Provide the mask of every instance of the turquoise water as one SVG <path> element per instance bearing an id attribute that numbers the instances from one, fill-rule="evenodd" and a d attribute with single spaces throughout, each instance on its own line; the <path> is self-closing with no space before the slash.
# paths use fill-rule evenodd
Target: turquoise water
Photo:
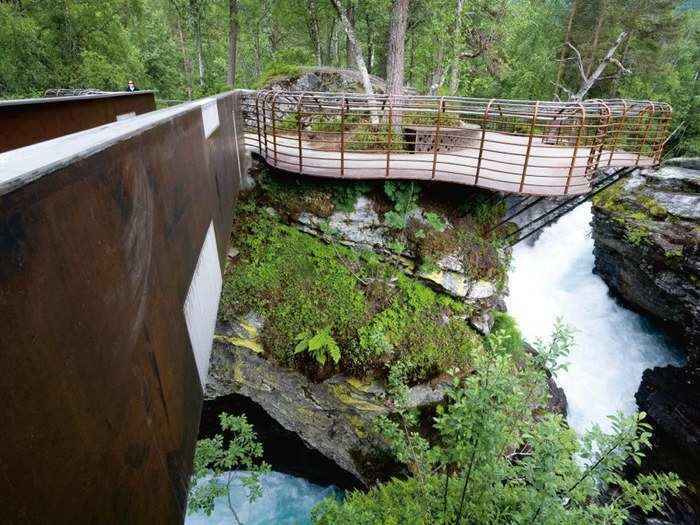
<path id="1" fill-rule="evenodd" d="M 325 497 L 339 497 L 343 493 L 334 486 L 324 487 L 313 484 L 303 479 L 277 472 L 271 472 L 260 477 L 264 495 L 252 504 L 247 501 L 247 491 L 237 482 L 232 483 L 231 498 L 238 517 L 244 525 L 303 525 L 310 524 L 310 510 Z M 185 525 L 235 525 L 235 520 L 227 505 L 226 498 L 222 497 L 216 500 L 215 510 L 210 517 L 200 513 L 187 515 Z"/>

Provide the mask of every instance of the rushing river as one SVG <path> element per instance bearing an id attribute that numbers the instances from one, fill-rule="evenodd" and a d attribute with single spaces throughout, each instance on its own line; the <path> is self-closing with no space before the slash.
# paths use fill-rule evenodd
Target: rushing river
<path id="1" fill-rule="evenodd" d="M 506 300 L 509 313 L 514 316 L 527 340 L 548 337 L 558 316 L 575 328 L 576 345 L 566 360 L 569 364 L 568 370 L 560 372 L 556 381 L 565 391 L 568 401 L 568 419 L 572 427 L 580 432 L 597 423 L 608 429 L 606 416 L 619 410 L 629 414 L 636 409 L 635 395 L 644 369 L 669 364 L 679 364 L 682 359 L 669 340 L 642 317 L 624 308 L 608 295 L 608 288 L 601 278 L 591 272 L 594 264 L 593 243 L 590 233 L 591 203 L 585 203 L 545 230 L 534 246 L 516 245 L 513 256 L 513 266 L 509 278 L 510 293 Z"/>
<path id="2" fill-rule="evenodd" d="M 339 491 L 334 487 L 323 487 L 310 483 L 304 479 L 276 472 L 271 472 L 260 477 L 263 490 L 263 495 L 252 504 L 248 503 L 246 496 L 247 492 L 240 483 L 234 482 L 231 491 L 232 504 L 239 518 L 244 525 L 305 525 L 310 523 L 310 510 L 320 501 L 329 496 L 338 497 Z M 203 514 L 188 514 L 184 525 L 235 525 L 235 520 L 228 507 L 225 496 L 217 499 L 214 511 L 209 517 Z"/>

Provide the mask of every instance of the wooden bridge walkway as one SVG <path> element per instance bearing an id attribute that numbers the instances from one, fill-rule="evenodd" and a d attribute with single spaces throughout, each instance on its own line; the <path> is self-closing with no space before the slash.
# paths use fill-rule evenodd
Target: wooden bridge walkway
<path id="1" fill-rule="evenodd" d="M 283 170 L 312 176 L 353 179 L 437 180 L 520 194 L 550 196 L 587 194 L 591 189 L 591 181 L 599 167 L 648 166 L 658 163 L 667 133 L 671 109 L 667 104 L 638 101 L 589 101 L 580 104 L 425 97 L 395 97 L 321 93 L 252 92 L 243 101 L 247 148 L 263 158 L 269 165 Z"/>

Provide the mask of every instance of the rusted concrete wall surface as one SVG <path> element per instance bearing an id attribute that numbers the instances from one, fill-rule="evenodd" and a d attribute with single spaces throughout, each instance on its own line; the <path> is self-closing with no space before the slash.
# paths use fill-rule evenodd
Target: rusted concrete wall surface
<path id="1" fill-rule="evenodd" d="M 113 122 L 155 110 L 154 92 L 149 91 L 131 93 L 113 93 L 79 96 L 58 97 L 4 101 L 0 101 L 0 153 Z"/>
<path id="2" fill-rule="evenodd" d="M 3 523 L 16 524 L 171 524 L 182 523 L 202 401 L 201 377 L 205 377 L 229 236 L 232 212 L 239 186 L 243 136 L 235 92 L 159 111 L 0 155 L 0 395 L 3 417 L 0 432 L 0 483 Z"/>

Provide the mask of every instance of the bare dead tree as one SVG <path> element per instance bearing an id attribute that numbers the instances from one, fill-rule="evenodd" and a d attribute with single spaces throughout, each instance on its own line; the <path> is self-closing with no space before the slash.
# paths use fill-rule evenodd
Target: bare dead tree
<path id="1" fill-rule="evenodd" d="M 586 68 L 582 59 L 581 54 L 577 48 L 569 42 L 565 43 L 574 52 L 577 65 L 581 79 L 581 84 L 576 92 L 557 83 L 557 87 L 569 94 L 568 102 L 580 102 L 597 82 L 601 80 L 601 76 L 609 64 L 616 66 L 622 73 L 628 73 L 629 71 L 614 55 L 620 45 L 627 35 L 627 32 L 622 32 L 616 39 L 594 71 L 589 76 L 586 72 Z"/>
<path id="2" fill-rule="evenodd" d="M 369 101 L 372 106 L 377 106 L 374 102 L 374 94 L 372 85 L 366 65 L 352 25 L 350 21 L 347 17 L 343 8 L 339 0 L 330 0 L 337 13 L 347 37 L 350 42 L 355 53 L 355 62 L 360 73 L 361 79 L 366 93 L 370 99 Z M 375 109 L 371 113 L 371 120 L 372 124 L 377 125 L 379 120 Z"/>

